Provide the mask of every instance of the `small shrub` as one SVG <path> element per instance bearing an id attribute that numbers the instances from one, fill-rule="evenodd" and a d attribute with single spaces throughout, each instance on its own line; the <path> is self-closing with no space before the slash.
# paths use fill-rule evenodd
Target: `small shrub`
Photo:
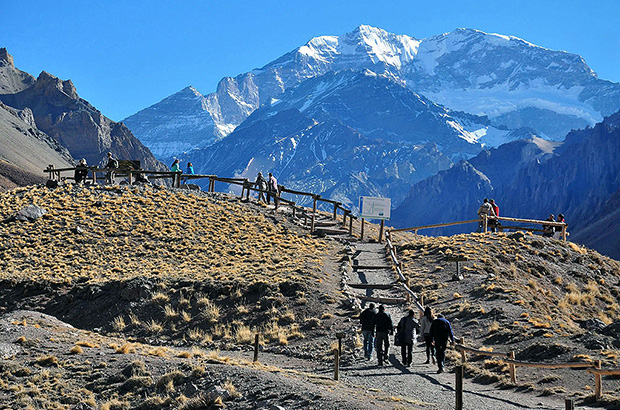
<path id="1" fill-rule="evenodd" d="M 78 344 L 70 349 L 70 353 L 73 354 L 82 354 L 83 352 L 83 350 Z"/>

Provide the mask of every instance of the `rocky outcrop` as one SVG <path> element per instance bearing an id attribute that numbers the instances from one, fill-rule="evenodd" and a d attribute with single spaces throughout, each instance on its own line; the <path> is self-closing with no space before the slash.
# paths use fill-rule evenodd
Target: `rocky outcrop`
<path id="1" fill-rule="evenodd" d="M 108 151 L 112 151 L 117 158 L 140 160 L 143 168 L 164 170 L 165 166 L 155 159 L 149 150 L 133 136 L 127 127 L 108 118 L 86 101 L 80 98 L 73 83 L 69 80 L 64 81 L 44 71 L 40 74 L 38 78 L 30 83 L 22 81 L 23 88 L 16 86 L 15 78 L 29 79 L 29 75 L 17 69 L 5 58 L 6 64 L 3 68 L 6 75 L 0 78 L 0 87 L 11 92 L 0 94 L 0 101 L 7 105 L 25 113 L 30 112 L 37 128 L 51 137 L 68 150 L 73 158 L 85 158 L 89 164 L 95 165 L 100 163 Z M 47 163 L 40 166 L 45 167 Z"/>

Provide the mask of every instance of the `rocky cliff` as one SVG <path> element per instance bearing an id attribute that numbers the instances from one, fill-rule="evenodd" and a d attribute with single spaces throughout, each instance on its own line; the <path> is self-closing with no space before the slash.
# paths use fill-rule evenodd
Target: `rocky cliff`
<path id="1" fill-rule="evenodd" d="M 111 151 L 117 158 L 140 160 L 144 168 L 153 169 L 164 169 L 164 165 L 160 163 L 142 143 L 138 141 L 124 124 L 115 122 L 109 119 L 89 103 L 78 96 L 76 89 L 71 80 L 63 81 L 44 71 L 36 79 L 14 67 L 12 58 L 5 50 L 4 57 L 0 56 L 2 62 L 0 82 L 0 101 L 9 106 L 19 110 L 30 110 L 37 128 L 53 138 L 68 149 L 73 158 L 86 158 L 89 164 L 96 165 L 104 158 L 106 152 Z"/>

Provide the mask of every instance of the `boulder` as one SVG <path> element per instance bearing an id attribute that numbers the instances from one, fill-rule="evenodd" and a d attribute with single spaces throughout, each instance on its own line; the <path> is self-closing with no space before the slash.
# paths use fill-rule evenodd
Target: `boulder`
<path id="1" fill-rule="evenodd" d="M 620 321 L 615 321 L 609 325 L 604 327 L 601 331 L 603 334 L 614 337 L 615 339 L 620 340 Z"/>
<path id="2" fill-rule="evenodd" d="M 232 395 L 228 390 L 221 386 L 215 385 L 208 388 L 205 393 L 208 402 L 213 403 L 219 397 L 224 401 L 231 399 Z"/>
<path id="3" fill-rule="evenodd" d="M 36 205 L 29 205 L 16 213 L 13 217 L 12 220 L 29 221 L 34 221 L 42 216 L 48 212 L 46 210 Z"/>
<path id="4" fill-rule="evenodd" d="M 595 332 L 601 332 L 607 326 L 602 320 L 595 318 L 591 318 L 581 323 L 580 326 L 585 329 Z"/>

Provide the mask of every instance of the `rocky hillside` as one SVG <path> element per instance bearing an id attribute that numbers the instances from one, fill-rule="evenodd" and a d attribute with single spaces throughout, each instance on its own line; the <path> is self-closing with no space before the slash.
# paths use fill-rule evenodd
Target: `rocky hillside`
<path id="1" fill-rule="evenodd" d="M 0 352 L 3 356 L 0 400 L 13 408 L 39 407 L 60 409 L 91 408 L 193 409 L 225 404 L 230 408 L 267 408 L 273 404 L 296 410 L 316 406 L 329 409 L 402 408 L 402 403 L 419 403 L 416 391 L 434 388 L 425 364 L 406 373 L 396 365 L 380 369 L 368 365 L 360 350 L 355 304 L 341 291 L 342 269 L 354 245 L 308 235 L 283 207 L 280 211 L 224 194 L 194 193 L 157 187 L 77 187 L 67 184 L 53 190 L 40 187 L 19 188 L 0 195 L 4 206 L 0 211 L 0 327 Z M 582 247 L 517 232 L 509 235 L 465 235 L 435 238 L 396 234 L 397 252 L 413 289 L 436 311 L 444 313 L 452 322 L 457 336 L 465 336 L 469 345 L 515 351 L 522 360 L 604 360 L 604 367 L 617 366 L 620 337 L 617 331 L 620 264 Z M 589 398 L 587 374 L 567 371 L 554 375 L 520 370 L 518 386 L 507 384 L 505 368 L 499 361 L 473 362 L 467 372 L 475 381 L 500 383 L 508 397 L 530 388 L 539 393 Z M 343 382 L 330 382 L 334 334 L 343 331 Z M 28 205 L 37 205 L 47 212 L 32 221 L 18 221 L 13 215 Z M 466 255 L 463 280 L 453 280 L 453 264 L 447 256 Z M 261 360 L 272 365 L 250 363 L 254 333 L 261 333 Z M 395 385 L 380 374 L 406 375 L 402 382 L 419 378 L 424 385 Z M 437 393 L 433 401 L 440 410 L 453 405 L 453 396 Z M 449 373 L 437 386 L 454 379 Z"/>
<path id="2" fill-rule="evenodd" d="M 98 165 L 110 150 L 117 158 L 139 160 L 145 169 L 165 170 L 165 166 L 155 159 L 149 150 L 133 136 L 129 129 L 122 124 L 111 121 L 89 103 L 78 96 L 77 91 L 71 80 L 64 81 L 44 71 L 36 79 L 29 74 L 15 68 L 13 59 L 4 48 L 0 53 L 0 101 L 11 108 L 19 110 L 27 110 L 34 121 L 31 125 L 55 140 L 63 147 L 67 149 L 73 158 L 85 158 L 90 165 Z M 48 163 L 40 164 L 42 170 Z"/>
<path id="3" fill-rule="evenodd" d="M 73 166 L 73 160 L 68 150 L 55 140 L 39 130 L 36 126 L 32 113 L 29 109 L 17 110 L 0 103 L 0 189 L 9 189 L 19 186 L 29 185 L 46 182 L 43 169 L 52 163 L 56 168 Z"/>

